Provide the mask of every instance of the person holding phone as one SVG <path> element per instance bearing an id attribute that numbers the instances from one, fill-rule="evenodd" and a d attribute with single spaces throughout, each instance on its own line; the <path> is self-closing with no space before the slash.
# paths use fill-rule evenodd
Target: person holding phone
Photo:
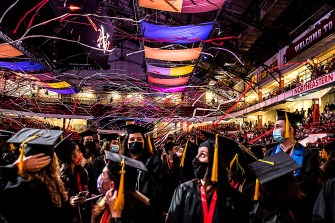
<path id="1" fill-rule="evenodd" d="M 81 165 L 83 155 L 80 151 L 78 146 L 75 142 L 65 139 L 54 148 L 59 159 L 62 163 L 60 176 L 63 182 L 68 193 L 69 199 L 68 207 L 66 210 L 67 221 L 72 223 L 73 222 L 85 222 L 85 219 L 90 219 L 90 208 L 83 205 L 79 207 L 79 205 L 85 201 L 86 197 L 84 196 L 79 196 L 82 191 L 88 191 L 88 176 L 87 172 Z"/>
<path id="2" fill-rule="evenodd" d="M 5 166 L 0 166 L 0 212 L 8 223 L 43 223 L 47 222 L 54 223 L 65 222 L 63 217 L 65 217 L 63 210 L 68 198 L 63 183 L 59 177 L 59 166 L 57 158 L 54 153 L 53 145 L 58 139 L 62 132 L 57 130 L 23 129 L 6 141 L 20 146 L 20 157 L 15 163 Z"/>

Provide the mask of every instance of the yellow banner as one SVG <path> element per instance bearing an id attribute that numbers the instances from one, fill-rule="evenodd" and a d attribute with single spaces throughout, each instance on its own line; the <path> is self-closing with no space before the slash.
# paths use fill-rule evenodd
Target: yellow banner
<path id="1" fill-rule="evenodd" d="M 170 68 L 170 76 L 180 76 L 188 74 L 192 72 L 194 67 L 194 65 L 191 65 L 187 66 L 173 68 Z"/>

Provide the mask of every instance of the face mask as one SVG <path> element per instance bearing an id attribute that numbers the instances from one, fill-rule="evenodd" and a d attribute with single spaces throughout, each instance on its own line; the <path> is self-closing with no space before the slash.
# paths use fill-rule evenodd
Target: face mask
<path id="1" fill-rule="evenodd" d="M 111 147 L 111 151 L 115 153 L 118 153 L 119 149 L 119 146 L 117 145 L 112 145 Z"/>
<path id="2" fill-rule="evenodd" d="M 195 158 L 194 160 L 193 158 L 192 165 L 194 169 L 194 173 L 197 179 L 203 179 L 205 175 L 208 168 L 208 163 L 201 162 L 199 159 Z"/>
<path id="3" fill-rule="evenodd" d="M 76 157 L 74 159 L 74 163 L 77 165 L 81 165 L 82 163 L 83 158 L 83 154 L 80 152 L 79 151 L 76 155 Z"/>
<path id="4" fill-rule="evenodd" d="M 110 182 L 112 182 L 108 180 L 104 180 L 102 177 L 102 174 L 100 174 L 97 181 L 97 188 L 100 193 L 100 194 L 105 195 L 110 188 Z M 106 188 L 108 189 L 105 189 Z"/>
<path id="5" fill-rule="evenodd" d="M 132 142 L 128 144 L 128 146 L 130 150 L 130 152 L 134 155 L 139 155 L 143 150 L 143 143 L 141 142 Z"/>
<path id="6" fill-rule="evenodd" d="M 282 133 L 283 131 L 281 130 L 274 130 L 273 133 L 273 137 L 274 141 L 281 143 L 284 141 L 284 136 L 283 138 Z"/>
<path id="7" fill-rule="evenodd" d="M 85 143 L 85 147 L 90 150 L 92 150 L 96 149 L 95 143 L 91 141 Z"/>

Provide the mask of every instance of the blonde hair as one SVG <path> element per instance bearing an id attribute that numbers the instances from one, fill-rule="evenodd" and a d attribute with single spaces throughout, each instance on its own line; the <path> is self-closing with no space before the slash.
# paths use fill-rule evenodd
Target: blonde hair
<path id="1" fill-rule="evenodd" d="M 66 201 L 68 198 L 68 196 L 63 183 L 60 177 L 60 170 L 58 161 L 56 155 L 54 154 L 52 161 L 45 167 L 39 171 L 35 172 L 26 172 L 23 177 L 29 181 L 33 180 L 37 180 L 44 184 L 48 190 L 50 194 L 52 202 L 58 207 L 61 207 L 62 203 L 62 201 Z"/>

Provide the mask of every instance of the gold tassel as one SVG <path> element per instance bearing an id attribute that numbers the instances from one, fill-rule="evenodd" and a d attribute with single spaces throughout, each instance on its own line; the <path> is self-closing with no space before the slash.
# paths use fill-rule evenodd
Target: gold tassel
<path id="1" fill-rule="evenodd" d="M 259 186 L 259 181 L 256 177 L 255 188 L 253 200 L 256 201 L 258 201 L 260 193 L 259 194 L 259 190 L 260 184 Z"/>
<path id="2" fill-rule="evenodd" d="M 236 154 L 230 163 L 229 172 L 231 172 L 232 168 L 233 165 L 237 158 L 238 154 Z"/>
<path id="3" fill-rule="evenodd" d="M 285 128 L 285 138 L 290 138 L 291 137 L 290 132 L 290 125 L 288 117 L 286 111 L 285 114 L 285 120 L 286 118 L 285 123 L 286 123 Z"/>
<path id="4" fill-rule="evenodd" d="M 213 161 L 212 172 L 211 181 L 216 182 L 218 182 L 218 139 L 219 135 L 217 133 L 216 136 L 215 143 L 214 154 Z"/>
<path id="5" fill-rule="evenodd" d="M 189 139 L 188 139 L 185 146 L 182 157 L 180 165 L 180 167 L 184 167 L 184 161 L 186 156 L 186 152 L 188 145 Z"/>
<path id="6" fill-rule="evenodd" d="M 230 163 L 230 167 L 229 172 L 233 171 L 232 170 L 232 168 L 234 164 L 235 162 L 236 164 L 237 169 L 236 167 L 237 172 L 240 168 L 241 171 L 242 177 L 245 173 L 244 169 L 239 162 L 238 158 L 238 154 L 236 154 L 233 159 Z"/>
<path id="7" fill-rule="evenodd" d="M 122 166 L 120 173 L 121 174 L 119 187 L 118 192 L 117 198 L 116 199 L 113 205 L 112 209 L 116 211 L 122 211 L 124 206 L 124 176 L 126 171 L 124 170 L 125 166 L 125 162 L 123 158 L 121 162 L 121 168 Z"/>
<path id="8" fill-rule="evenodd" d="M 14 151 L 16 149 L 14 145 L 15 144 L 10 143 L 9 145 L 9 149 L 12 151 Z"/>
<path id="9" fill-rule="evenodd" d="M 198 145 L 198 136 L 196 134 L 196 139 L 195 144 Z"/>
<path id="10" fill-rule="evenodd" d="M 27 139 L 21 143 L 20 148 L 19 164 L 18 165 L 18 175 L 22 176 L 23 174 L 23 164 L 24 148 L 26 143 L 35 139 L 39 137 L 40 135 L 41 134 L 36 134 L 32 136 Z"/>
<path id="11" fill-rule="evenodd" d="M 153 147 L 151 141 L 150 135 L 148 135 L 148 140 L 147 138 L 149 150 L 151 154 L 154 154 L 153 149 Z"/>
<path id="12" fill-rule="evenodd" d="M 326 150 L 324 149 L 322 149 L 322 151 L 321 158 L 327 160 L 329 159 L 329 156 Z"/>

